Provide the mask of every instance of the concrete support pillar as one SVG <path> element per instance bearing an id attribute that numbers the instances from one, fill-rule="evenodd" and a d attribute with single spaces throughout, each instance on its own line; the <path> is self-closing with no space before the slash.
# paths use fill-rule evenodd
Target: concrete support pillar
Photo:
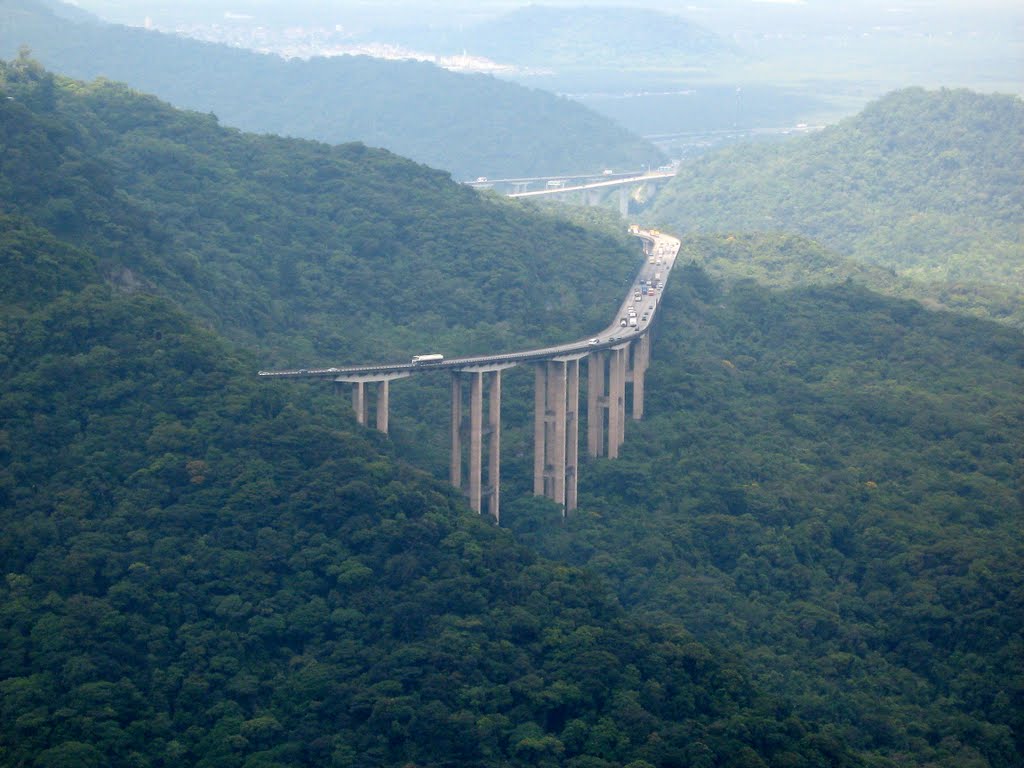
<path id="1" fill-rule="evenodd" d="M 551 414 L 550 442 L 547 447 L 548 451 L 551 482 L 551 498 L 558 504 L 565 505 L 566 445 L 566 408 L 567 364 L 563 361 L 548 361 L 547 412 Z"/>
<path id="2" fill-rule="evenodd" d="M 629 205 L 630 195 L 628 187 L 620 187 L 619 194 L 619 211 L 623 218 L 628 218 L 629 214 Z"/>
<path id="3" fill-rule="evenodd" d="M 615 459 L 619 454 L 619 448 L 624 440 L 624 412 L 627 347 L 611 349 L 609 367 L 608 422 L 608 458 Z"/>
<path id="4" fill-rule="evenodd" d="M 547 387 L 547 377 L 544 363 L 540 363 L 535 366 L 535 403 L 534 426 L 534 495 L 542 496 L 545 492 L 544 483 L 544 474 L 546 455 L 545 431 L 547 399 L 546 391 Z"/>
<path id="5" fill-rule="evenodd" d="M 500 521 L 499 501 L 500 493 L 500 452 L 501 418 L 500 414 L 501 398 L 501 371 L 491 371 L 489 375 L 489 410 L 488 429 L 489 433 L 488 448 L 488 508 L 496 524 Z"/>
<path id="6" fill-rule="evenodd" d="M 482 513 L 486 501 L 488 511 L 498 523 L 500 516 L 501 367 L 488 370 L 472 369 L 451 372 L 451 410 L 452 452 L 450 462 L 450 480 L 453 485 L 462 489 L 464 432 L 468 431 L 466 486 L 465 491 L 471 507 L 475 512 Z M 468 430 L 463 428 L 463 383 L 468 379 L 470 385 Z M 487 474 L 484 478 L 484 439 L 487 435 Z M 488 401 L 485 413 L 484 403 L 485 393 Z"/>
<path id="7" fill-rule="evenodd" d="M 360 425 L 367 426 L 370 422 L 370 384 L 377 384 L 374 389 L 376 398 L 375 425 L 376 429 L 385 434 L 389 433 L 390 381 L 405 378 L 411 374 L 407 372 L 390 372 L 381 374 L 341 376 L 334 379 L 335 385 L 340 394 L 345 383 L 350 384 L 352 405 L 357 421 Z"/>
<path id="8" fill-rule="evenodd" d="M 606 403 L 606 353 L 601 350 L 588 354 L 588 396 L 587 400 L 588 418 L 587 432 L 588 454 L 592 457 L 598 457 L 604 455 L 604 415 Z"/>
<path id="9" fill-rule="evenodd" d="M 566 401 L 566 426 L 565 515 L 577 509 L 577 490 L 579 435 L 579 420 L 578 416 L 579 396 L 579 359 L 567 362 Z"/>
<path id="10" fill-rule="evenodd" d="M 384 380 L 377 383 L 376 422 L 376 427 L 378 431 L 387 434 L 389 429 L 389 380 Z"/>
<path id="11" fill-rule="evenodd" d="M 353 408 L 356 416 L 357 422 L 362 425 L 366 425 L 368 418 L 368 406 L 366 401 L 365 382 L 361 381 L 353 382 L 352 391 Z"/>
<path id="12" fill-rule="evenodd" d="M 534 475 L 534 493 L 549 498 L 565 507 L 566 512 L 575 510 L 577 501 L 577 484 L 579 429 L 579 359 L 561 359 L 538 363 L 535 368 Z"/>
<path id="13" fill-rule="evenodd" d="M 477 512 L 481 512 L 482 458 L 482 373 L 473 371 L 470 375 L 470 430 L 468 494 L 471 508 Z"/>
<path id="14" fill-rule="evenodd" d="M 450 468 L 450 483 L 457 488 L 461 488 L 462 452 L 462 405 L 461 378 L 459 372 L 452 372 L 451 377 L 451 445 Z"/>

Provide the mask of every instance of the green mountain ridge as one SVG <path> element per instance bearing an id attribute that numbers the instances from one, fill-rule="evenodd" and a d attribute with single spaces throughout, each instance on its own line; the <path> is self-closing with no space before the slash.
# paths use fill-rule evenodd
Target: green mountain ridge
<path id="1" fill-rule="evenodd" d="M 25 61 L 3 67 L 3 145 L 0 250 L 4 274 L 0 332 L 0 557 L 6 574 L 0 589 L 0 764 L 14 766 L 326 766 L 479 765 L 664 766 L 704 762 L 726 765 L 858 764 L 838 739 L 790 715 L 786 704 L 754 691 L 741 663 L 721 658 L 677 626 L 658 627 L 633 621 L 600 582 L 585 571 L 544 561 L 468 510 L 456 491 L 402 462 L 384 437 L 356 426 L 348 405 L 300 387 L 283 393 L 256 380 L 254 353 L 230 342 L 180 310 L 191 299 L 156 295 L 189 284 L 167 259 L 174 254 L 177 234 L 167 219 L 154 231 L 139 230 L 181 185 L 183 208 L 198 204 L 196 181 L 226 168 L 180 156 L 198 131 L 206 141 L 226 133 L 209 119 L 174 112 L 118 88 L 61 81 Z M 122 167 L 104 175 L 106 142 L 126 125 L 176 134 L 174 175 L 145 164 L 146 155 L 119 154 Z M 379 161 L 360 174 L 394 179 L 423 172 L 389 155 L 354 149 Z M 166 200 L 152 202 L 119 186 L 132 169 L 160 180 Z M 299 174 L 324 169 L 325 146 L 317 162 L 302 160 L 306 142 L 276 142 Z M 235 135 L 233 147 L 258 155 L 265 140 Z M 519 211 L 513 231 L 529 233 L 531 217 Z M 110 276 L 131 266 L 137 283 Z M 22 183 L 29 166 L 39 171 L 35 186 Z M 448 181 L 435 194 L 465 193 Z"/>
<path id="2" fill-rule="evenodd" d="M 501 531 L 472 516 L 453 489 L 408 464 L 444 464 L 447 390 L 409 381 L 393 399 L 407 435 L 391 440 L 355 425 L 348 402 L 314 387 L 265 385 L 252 374 L 275 359 L 348 359 L 451 344 L 465 349 L 580 333 L 629 285 L 638 251 L 624 236 L 464 189 L 440 173 L 375 149 L 248 136 L 109 83 L 85 84 L 53 76 L 25 57 L 0 68 L 0 256 L 4 274 L 0 332 L 0 548 L 7 577 L 0 589 L 0 765 L 562 765 L 584 768 L 668 766 L 1014 766 L 1024 754 L 1022 528 L 1024 497 L 1024 337 L 1013 329 L 881 296 L 853 284 L 778 292 L 741 280 L 724 287 L 700 268 L 721 241 L 693 239 L 663 301 L 643 422 L 629 424 L 623 458 L 582 465 L 580 512 L 564 524 L 554 504 L 531 496 L 523 424 L 532 419 L 530 382 L 503 390 L 509 437 Z M 834 255 L 805 238 L 740 235 L 729 249 L 827 270 Z M 419 301 L 438 308 L 439 320 L 421 321 Z"/>
<path id="3" fill-rule="evenodd" d="M 705 233 L 784 232 L 814 238 L 846 258 L 891 269 L 901 279 L 905 294 L 1024 328 L 1024 206 L 1019 179 L 1024 175 L 1024 156 L 1018 139 L 1024 129 L 1024 103 L 1018 97 L 953 90 L 928 91 L 911 87 L 875 101 L 857 115 L 818 133 L 777 144 L 761 144 L 721 151 L 684 166 L 654 203 L 649 216 L 667 228 Z"/>
<path id="4" fill-rule="evenodd" d="M 1013 766 L 1024 753 L 1024 672 L 1019 651 L 1024 645 L 1024 587 L 1018 566 L 1024 561 L 1024 337 L 1015 330 L 871 293 L 853 283 L 775 291 L 745 280 L 723 288 L 695 265 L 677 267 L 665 298 L 646 389 L 645 419 L 629 430 L 620 460 L 589 466 L 581 474 L 579 512 L 562 527 L 527 499 L 505 508 L 504 518 L 522 540 L 549 557 L 596 570 L 609 578 L 624 605 L 658 621 L 678 620 L 698 637 L 743 654 L 760 685 L 794 703 L 801 717 L 824 720 L 872 765 Z"/>
<path id="5" fill-rule="evenodd" d="M 750 740 L 741 733 L 743 717 L 771 718 L 774 705 L 744 690 L 742 670 L 717 661 L 689 636 L 638 626 L 587 573 L 538 561 L 503 532 L 481 523 L 445 488 L 394 460 L 338 406 L 313 414 L 308 403 L 277 399 L 247 375 L 247 362 L 158 298 L 122 295 L 95 284 L 24 310 L 14 329 L 5 317 L 2 476 L 4 581 L 0 627 L 3 642 L 0 762 L 5 765 L 364 765 L 539 764 L 589 755 L 666 765 L 699 737 L 706 753 L 728 757 Z M 804 726 L 793 720 L 768 725 L 791 750 L 819 759 L 824 752 Z"/>
<path id="6" fill-rule="evenodd" d="M 100 270 L 114 282 L 144 284 L 171 297 L 230 336 L 262 345 L 266 365 L 369 361 L 384 354 L 403 358 L 431 343 L 472 353 L 495 343 L 527 345 L 532 339 L 555 340 L 573 332 L 582 335 L 606 323 L 606 307 L 617 302 L 640 253 L 624 234 L 609 237 L 554 217 L 525 214 L 521 206 L 454 184 L 446 174 L 359 144 L 337 146 L 246 135 L 219 126 L 210 116 L 182 112 L 116 84 L 62 81 L 24 60 L 10 67 L 1 127 L 10 150 L 0 163 L 9 181 L 6 209 L 27 215 L 103 255 Z M 573 285 L 591 296 L 586 304 L 569 290 Z M 565 255 L 537 259 L 537 253 Z M 560 262 L 571 257 L 571 271 Z"/>
<path id="7" fill-rule="evenodd" d="M 0 7 L 0 55 L 13 58 L 24 44 L 50 69 L 84 80 L 100 77 L 126 82 L 138 90 L 154 94 L 182 108 L 214 113 L 225 123 L 245 130 L 340 143 L 354 140 L 381 147 L 450 172 L 460 179 L 601 171 L 604 167 L 638 168 L 663 162 L 662 152 L 614 122 L 562 97 L 484 76 L 452 73 L 425 62 L 380 60 L 358 55 L 294 61 L 118 25 L 80 23 L 57 15 L 39 0 L 10 0 Z"/>

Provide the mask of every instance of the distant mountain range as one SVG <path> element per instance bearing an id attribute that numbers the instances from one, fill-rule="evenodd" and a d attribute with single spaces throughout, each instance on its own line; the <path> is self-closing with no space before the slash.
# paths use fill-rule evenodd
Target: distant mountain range
<path id="1" fill-rule="evenodd" d="M 407 31 L 399 40 L 410 45 L 428 46 L 433 50 L 451 53 L 460 51 L 522 66 L 572 68 L 583 67 L 639 69 L 654 64 L 661 68 L 704 62 L 710 57 L 732 53 L 732 47 L 718 35 L 677 15 L 639 8 L 554 7 L 531 5 L 510 12 L 490 21 L 464 29 L 435 32 L 419 29 Z"/>
<path id="2" fill-rule="evenodd" d="M 481 75 L 456 74 L 423 62 L 383 60 L 348 56 L 298 61 L 190 40 L 146 30 L 90 21 L 70 6 L 33 0 L 10 0 L 0 7 L 0 54 L 13 59 L 23 44 L 49 69 L 83 79 L 101 77 L 121 81 L 184 108 L 216 114 L 225 124 L 251 131 L 334 142 L 361 141 L 451 172 L 456 178 L 555 174 L 615 168 L 638 168 L 665 160 L 660 150 L 615 123 L 568 99 Z"/>

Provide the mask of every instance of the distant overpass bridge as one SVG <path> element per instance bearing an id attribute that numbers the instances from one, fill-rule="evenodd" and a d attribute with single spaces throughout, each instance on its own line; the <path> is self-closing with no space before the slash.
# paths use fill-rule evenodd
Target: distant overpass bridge
<path id="1" fill-rule="evenodd" d="M 630 193 L 641 190 L 644 186 L 662 183 L 675 176 L 675 170 L 660 169 L 655 171 L 639 171 L 618 173 L 606 172 L 597 175 L 591 174 L 495 179 L 479 178 L 465 184 L 477 188 L 489 188 L 501 191 L 511 198 L 528 198 L 556 196 L 569 200 L 575 199 L 583 205 L 598 205 L 610 189 L 620 188 L 619 211 L 623 216 L 627 216 Z"/>
<path id="2" fill-rule="evenodd" d="M 645 261 L 610 324 L 594 336 L 547 347 L 466 357 L 443 358 L 439 355 L 425 355 L 408 362 L 260 371 L 258 376 L 268 379 L 320 379 L 351 386 L 352 402 L 358 423 L 366 425 L 370 420 L 369 384 L 375 392 L 375 426 L 380 432 L 388 433 L 390 383 L 414 375 L 442 372 L 450 374 L 451 398 L 451 437 L 450 482 L 467 493 L 471 507 L 482 514 L 486 499 L 488 512 L 498 523 L 500 478 L 501 371 L 520 365 L 532 365 L 535 373 L 534 424 L 534 494 L 544 496 L 564 506 L 566 515 L 577 508 L 580 361 L 586 361 L 587 454 L 616 458 L 624 440 L 627 384 L 631 385 L 631 415 L 635 421 L 643 416 L 645 372 L 649 366 L 652 324 L 681 242 L 657 231 L 632 227 L 630 232 L 643 240 Z M 483 470 L 485 457 L 487 469 L 485 484 Z"/>

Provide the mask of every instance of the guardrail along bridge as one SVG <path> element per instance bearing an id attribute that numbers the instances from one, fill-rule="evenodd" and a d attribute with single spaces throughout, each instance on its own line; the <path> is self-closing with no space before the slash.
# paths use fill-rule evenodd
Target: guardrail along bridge
<path id="1" fill-rule="evenodd" d="M 499 494 L 500 483 L 501 371 L 520 365 L 533 365 L 535 373 L 534 422 L 534 492 L 564 506 L 564 514 L 577 509 L 580 362 L 587 365 L 587 449 L 589 456 L 616 458 L 624 439 L 627 385 L 631 385 L 631 416 L 635 421 L 643 416 L 645 372 L 649 366 L 652 324 L 681 242 L 673 237 L 634 226 L 629 230 L 643 241 L 644 263 L 610 324 L 594 336 L 554 346 L 482 356 L 445 358 L 438 354 L 423 354 L 403 363 L 258 372 L 267 379 L 316 378 L 351 385 L 353 409 L 360 425 L 370 422 L 370 392 L 375 394 L 375 427 L 382 432 L 388 433 L 390 382 L 425 372 L 448 371 L 451 378 L 451 442 L 450 483 L 466 491 L 472 508 L 480 514 L 486 509 L 496 522 L 500 521 Z M 483 468 L 486 437 L 486 484 Z"/>

